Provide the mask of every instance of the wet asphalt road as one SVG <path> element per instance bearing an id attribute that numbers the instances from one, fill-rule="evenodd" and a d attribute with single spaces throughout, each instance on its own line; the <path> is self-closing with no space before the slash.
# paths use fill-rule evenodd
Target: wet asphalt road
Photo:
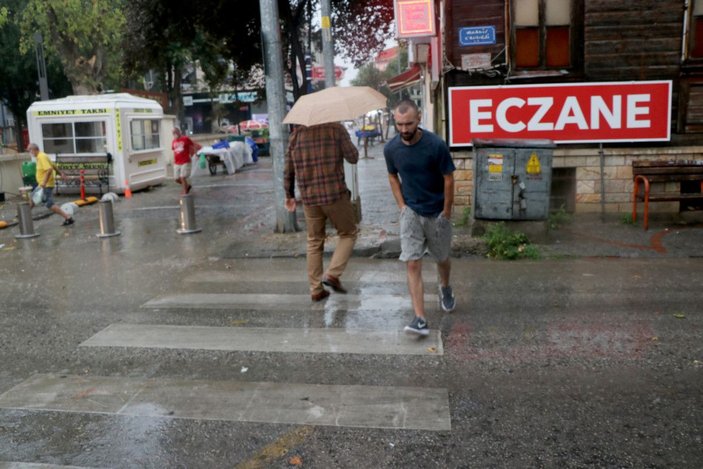
<path id="1" fill-rule="evenodd" d="M 268 330 L 398 331 L 411 318 L 408 308 L 384 300 L 389 294 L 404 298 L 403 266 L 395 260 L 354 257 L 347 273 L 350 294 L 364 299 L 360 306 L 348 307 L 334 294 L 328 306 L 275 302 L 275 295 L 305 294 L 303 235 L 276 235 L 267 230 L 272 218 L 270 180 L 265 159 L 258 168 L 248 168 L 235 175 L 199 179 L 194 185 L 202 234 L 178 235 L 177 186 L 165 185 L 114 206 L 120 237 L 98 239 L 97 206 L 81 208 L 74 227 L 61 228 L 57 216 L 35 221 L 39 238 L 15 241 L 14 231 L 0 230 L 0 396 L 37 375 L 166 380 L 348 386 L 446 389 L 451 429 L 438 431 L 357 426 L 272 423 L 263 417 L 240 421 L 215 418 L 181 418 L 177 407 L 168 416 L 125 415 L 112 412 L 60 411 L 41 408 L 52 397 L 37 393 L 26 398 L 38 408 L 0 408 L 0 469 L 13 462 L 88 467 L 309 467 L 314 468 L 405 467 L 701 467 L 703 463 L 703 316 L 700 305 L 703 261 L 690 255 L 656 256 L 641 248 L 636 255 L 593 257 L 592 252 L 536 261 L 499 262 L 472 255 L 454 259 L 453 282 L 459 306 L 451 315 L 438 311 L 433 301 L 429 308 L 430 327 L 441 332 L 443 350 L 423 350 L 424 354 L 282 352 L 135 347 L 87 347 L 80 344 L 112 325 L 169 325 Z M 153 298 L 188 294 L 273 294 L 257 307 L 237 303 L 223 307 L 143 307 Z M 381 182 L 372 184 L 375 202 L 365 203 L 367 242 L 380 242 L 398 229 L 390 196 Z M 435 278 L 429 262 L 424 275 L 430 295 Z M 79 394 L 70 399 L 78 403 L 90 396 Z M 198 392 L 192 393 L 191 405 L 197 408 Z"/>

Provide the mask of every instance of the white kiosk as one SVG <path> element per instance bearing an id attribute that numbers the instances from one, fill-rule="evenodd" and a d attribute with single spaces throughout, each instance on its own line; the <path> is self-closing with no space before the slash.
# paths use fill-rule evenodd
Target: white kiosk
<path id="1" fill-rule="evenodd" d="M 171 131 L 175 122 L 171 116 L 165 117 L 161 106 L 155 101 L 124 93 L 99 95 L 75 96 L 52 100 L 34 102 L 27 111 L 27 118 L 30 140 L 38 144 L 52 159 L 69 157 L 74 161 L 95 162 L 99 157 L 104 161 L 107 154 L 111 155 L 111 167 L 109 177 L 109 191 L 123 193 L 127 183 L 132 191 L 160 184 L 164 181 L 170 156 Z"/>

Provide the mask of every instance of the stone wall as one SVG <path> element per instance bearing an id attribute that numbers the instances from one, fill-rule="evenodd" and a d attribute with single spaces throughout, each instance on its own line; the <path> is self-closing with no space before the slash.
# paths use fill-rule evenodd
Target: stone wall
<path id="1" fill-rule="evenodd" d="M 604 148 L 603 178 L 601 178 L 600 152 L 598 148 L 584 148 L 576 149 L 565 147 L 555 149 L 553 155 L 553 168 L 574 168 L 576 173 L 575 190 L 575 213 L 589 213 L 600 212 L 602 205 L 607 213 L 630 213 L 632 209 L 632 160 L 694 160 L 703 161 L 703 146 L 644 148 Z M 465 207 L 471 207 L 474 187 L 473 166 L 473 151 L 459 151 L 452 154 L 457 169 L 455 173 L 455 213 L 461 213 Z M 679 202 L 659 202 L 650 204 L 650 212 L 678 212 Z M 665 191 L 680 192 L 679 183 L 666 184 Z M 605 204 L 601 204 L 601 187 L 604 183 Z"/>

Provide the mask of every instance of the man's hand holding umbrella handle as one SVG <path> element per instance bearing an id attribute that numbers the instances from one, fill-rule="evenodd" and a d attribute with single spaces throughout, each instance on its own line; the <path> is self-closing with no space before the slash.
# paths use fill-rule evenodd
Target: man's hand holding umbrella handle
<path id="1" fill-rule="evenodd" d="M 285 205 L 286 209 L 290 212 L 295 212 L 297 205 L 296 199 L 294 198 L 287 198 L 285 201 Z"/>

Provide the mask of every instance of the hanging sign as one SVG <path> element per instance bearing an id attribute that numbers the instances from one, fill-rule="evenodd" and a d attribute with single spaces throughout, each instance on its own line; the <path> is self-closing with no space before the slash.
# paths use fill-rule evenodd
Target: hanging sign
<path id="1" fill-rule="evenodd" d="M 395 0 L 395 19 L 397 27 L 397 38 L 424 37 L 435 36 L 436 32 L 435 27 L 434 2 L 431 0 Z"/>

